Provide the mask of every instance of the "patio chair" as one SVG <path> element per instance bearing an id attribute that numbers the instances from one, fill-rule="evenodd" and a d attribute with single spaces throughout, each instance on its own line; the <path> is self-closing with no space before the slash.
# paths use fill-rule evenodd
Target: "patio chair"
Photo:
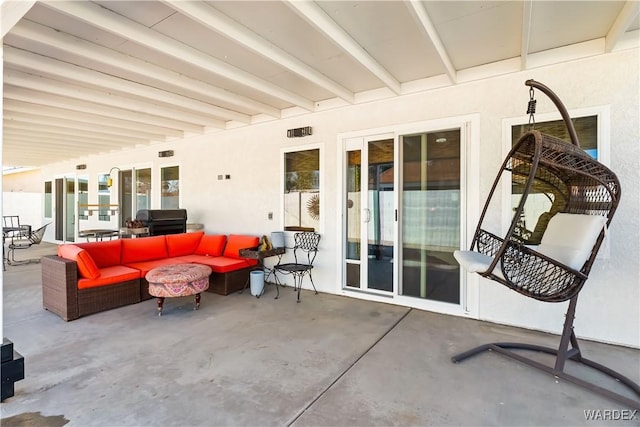
<path id="1" fill-rule="evenodd" d="M 570 136 L 571 143 L 533 129 L 520 137 L 504 161 L 487 199 L 474 235 L 470 250 L 453 252 L 455 257 L 464 269 L 501 284 L 525 296 L 539 301 L 555 303 L 569 301 L 558 349 L 525 343 L 499 342 L 485 344 L 451 357 L 453 362 L 459 362 L 485 351 L 491 351 L 521 362 L 583 387 L 636 409 L 640 409 L 640 386 L 616 371 L 583 357 L 573 327 L 578 295 L 586 281 L 620 200 L 621 188 L 616 174 L 582 150 L 568 113 L 556 95 L 545 86 L 529 79 L 525 84 L 532 88 L 529 111 L 533 118 L 533 87 L 537 88 L 550 97 L 561 113 Z M 483 223 L 493 196 L 500 197 L 499 184 L 503 178 L 524 191 L 506 235 L 502 236 L 489 232 Z M 569 360 L 594 369 L 614 379 L 634 394 L 635 399 L 602 387 L 597 384 L 567 373 L 564 369 Z M 544 195 L 554 202 L 549 212 L 541 215 L 535 234 L 518 229 L 527 198 L 531 194 Z M 520 350 L 544 353 L 555 356 L 555 363 L 552 367 L 533 358 L 525 357 Z M 541 237 L 532 239 L 537 232 Z"/>
<path id="2" fill-rule="evenodd" d="M 49 224 L 45 224 L 45 225 L 31 232 L 27 235 L 21 235 L 13 236 L 8 246 L 7 261 L 8 265 L 17 265 L 40 262 L 40 258 L 36 258 L 23 260 L 15 260 L 15 250 L 21 250 L 28 249 L 35 245 L 41 244 L 46 229 Z"/>
<path id="3" fill-rule="evenodd" d="M 19 216 L 15 215 L 8 215 L 3 217 L 3 270 L 6 270 L 6 266 L 7 260 L 5 249 L 6 242 L 12 239 L 28 236 L 31 232 L 31 226 L 29 225 L 21 224 L 20 221 Z"/>
<path id="4" fill-rule="evenodd" d="M 293 250 L 294 262 L 290 263 L 277 264 L 273 268 L 277 287 L 280 283 L 277 273 L 293 276 L 294 282 L 294 290 L 297 290 L 297 302 L 300 303 L 300 292 L 303 278 L 308 275 L 316 295 L 318 293 L 312 278 L 313 263 L 317 254 L 319 243 L 321 236 L 314 232 L 299 232 L 294 235 L 294 248 L 288 248 Z"/>

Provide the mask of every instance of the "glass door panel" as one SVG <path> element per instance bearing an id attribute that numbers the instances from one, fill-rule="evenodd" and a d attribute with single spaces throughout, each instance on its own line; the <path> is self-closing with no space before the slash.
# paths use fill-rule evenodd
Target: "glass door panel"
<path id="1" fill-rule="evenodd" d="M 75 240 L 76 212 L 75 177 L 64 177 L 65 194 L 65 199 L 64 206 L 65 214 L 64 237 L 64 241 L 69 242 L 74 242 Z"/>
<path id="2" fill-rule="evenodd" d="M 354 150 L 352 151 L 347 151 L 346 180 L 346 207 L 345 211 L 346 223 L 346 240 L 345 244 L 346 254 L 346 277 L 345 286 L 360 288 L 361 249 L 362 217 L 361 201 L 362 197 L 361 187 L 362 177 L 361 150 Z"/>
<path id="3" fill-rule="evenodd" d="M 356 141 L 351 141 L 345 153 L 345 233 L 345 287 L 386 292 L 394 292 L 393 258 L 395 238 L 394 157 L 395 139 L 378 135 Z"/>
<path id="4" fill-rule="evenodd" d="M 134 211 L 135 207 L 133 205 L 133 194 L 134 190 L 133 185 L 133 170 L 124 170 L 119 172 L 119 197 L 120 203 L 119 208 L 120 210 L 119 227 L 125 227 L 128 220 L 135 219 L 137 211 Z"/>
<path id="5" fill-rule="evenodd" d="M 140 210 L 147 209 L 151 209 L 151 170 L 152 169 L 148 168 L 136 170 L 136 192 L 137 196 L 136 201 L 136 213 Z"/>
<path id="6" fill-rule="evenodd" d="M 89 183 L 88 176 L 80 176 L 77 178 L 78 184 L 78 220 L 80 221 L 89 219 L 88 214 L 88 201 L 89 197 L 88 184 Z M 79 230 L 82 226 L 79 221 Z"/>
<path id="7" fill-rule="evenodd" d="M 461 152 L 460 129 L 442 131 L 407 135 L 401 137 L 402 153 L 402 171 L 401 175 L 402 187 L 402 238 L 401 255 L 402 277 L 400 294 L 423 299 L 460 304 L 460 280 L 459 267 L 452 252 L 460 247 L 460 218 L 461 188 L 460 175 Z"/>
<path id="8" fill-rule="evenodd" d="M 393 292 L 394 228 L 395 220 L 394 197 L 394 139 L 389 139 L 367 141 L 367 183 L 368 190 L 364 221 L 367 225 L 367 288 L 372 289 Z"/>

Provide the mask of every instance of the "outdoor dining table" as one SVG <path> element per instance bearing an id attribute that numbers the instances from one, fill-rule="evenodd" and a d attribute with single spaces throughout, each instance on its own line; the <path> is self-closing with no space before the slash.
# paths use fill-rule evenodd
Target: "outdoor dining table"
<path id="1" fill-rule="evenodd" d="M 92 237 L 97 241 L 102 241 L 106 237 L 110 238 L 116 236 L 119 234 L 118 230 L 106 229 L 89 229 L 87 230 L 79 231 L 78 236 L 82 238 L 86 238 L 88 242 Z"/>

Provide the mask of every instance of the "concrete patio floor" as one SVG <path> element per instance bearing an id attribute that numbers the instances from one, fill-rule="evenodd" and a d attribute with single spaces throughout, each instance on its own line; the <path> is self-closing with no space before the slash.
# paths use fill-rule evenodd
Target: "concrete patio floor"
<path id="1" fill-rule="evenodd" d="M 291 288 L 282 289 L 278 301 L 271 285 L 259 300 L 248 292 L 226 296 L 204 293 L 200 310 L 194 312 L 191 298 L 167 300 L 162 318 L 157 316 L 154 299 L 67 322 L 42 308 L 40 264 L 8 266 L 4 274 L 4 334 L 25 358 L 25 379 L 16 383 L 15 395 L 1 403 L 2 426 L 438 426 L 561 426 L 640 425 L 640 414 L 589 391 L 499 355 L 488 352 L 454 365 L 450 356 L 480 344 L 495 341 L 518 341 L 557 347 L 558 336 L 403 307 L 304 291 L 299 305 Z M 640 383 L 640 350 L 581 340 L 583 356 L 609 366 Z M 628 390 L 571 362 L 567 370 L 632 397 Z M 55 245 L 42 244 L 29 255 L 55 253 Z"/>

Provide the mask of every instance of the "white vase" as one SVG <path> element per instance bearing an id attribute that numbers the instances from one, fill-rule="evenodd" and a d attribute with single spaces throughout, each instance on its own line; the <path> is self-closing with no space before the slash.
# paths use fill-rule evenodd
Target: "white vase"
<path id="1" fill-rule="evenodd" d="M 260 270 L 254 270 L 256 271 L 251 271 L 250 276 L 250 287 L 251 295 L 259 297 L 263 294 L 264 290 L 264 272 Z"/>
<path id="2" fill-rule="evenodd" d="M 284 232 L 280 231 L 276 231 L 278 232 L 272 232 L 271 235 L 271 241 L 274 248 L 280 248 L 285 247 L 285 239 Z"/>

